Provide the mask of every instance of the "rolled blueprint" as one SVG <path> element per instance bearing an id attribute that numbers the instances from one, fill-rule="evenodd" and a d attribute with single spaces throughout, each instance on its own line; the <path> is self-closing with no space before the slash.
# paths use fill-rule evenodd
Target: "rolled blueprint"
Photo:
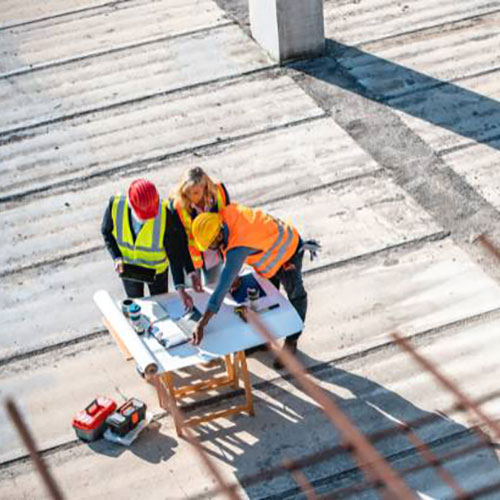
<path id="1" fill-rule="evenodd" d="M 94 294 L 93 298 L 103 315 L 135 360 L 140 371 L 148 375 L 154 375 L 158 370 L 158 364 L 150 351 L 144 344 L 107 291 L 103 290 L 99 290 Z"/>

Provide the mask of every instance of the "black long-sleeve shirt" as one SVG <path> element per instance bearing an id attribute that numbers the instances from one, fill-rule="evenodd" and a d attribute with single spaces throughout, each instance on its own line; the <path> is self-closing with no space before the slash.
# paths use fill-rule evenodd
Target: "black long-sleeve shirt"
<path id="1" fill-rule="evenodd" d="M 194 271 L 194 269 L 188 248 L 187 237 L 183 226 L 176 211 L 168 207 L 165 211 L 167 217 L 166 222 L 164 240 L 164 245 L 170 265 L 173 280 L 176 287 L 184 285 L 184 269 L 188 274 Z M 104 239 L 105 245 L 113 260 L 123 257 L 121 253 L 113 233 L 114 226 L 112 216 L 112 208 L 114 197 L 111 197 L 103 217 L 101 228 L 101 232 Z M 127 207 L 129 211 L 129 222 L 133 221 L 130 207 Z M 131 227 L 132 234 L 134 234 L 133 228 Z"/>

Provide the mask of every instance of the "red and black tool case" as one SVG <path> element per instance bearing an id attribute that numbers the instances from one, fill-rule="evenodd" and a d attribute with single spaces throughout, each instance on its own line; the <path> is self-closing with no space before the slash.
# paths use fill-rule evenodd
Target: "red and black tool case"
<path id="1" fill-rule="evenodd" d="M 146 404 L 139 400 L 134 398 L 130 399 L 120 407 L 111 415 L 106 420 L 107 425 L 113 433 L 119 436 L 124 436 L 136 427 L 146 416 Z"/>
<path id="2" fill-rule="evenodd" d="M 73 427 L 78 437 L 83 440 L 88 441 L 93 441 L 100 438 L 107 426 L 106 421 L 107 417 L 113 413 L 117 406 L 114 400 L 110 398 L 102 396 L 98 396 L 94 401 L 82 411 L 78 412 L 73 419 Z"/>

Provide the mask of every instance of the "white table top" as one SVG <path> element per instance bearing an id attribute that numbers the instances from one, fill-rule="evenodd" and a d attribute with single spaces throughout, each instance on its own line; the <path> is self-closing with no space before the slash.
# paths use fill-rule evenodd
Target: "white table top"
<path id="1" fill-rule="evenodd" d="M 156 362 L 161 373 L 179 369 L 204 362 L 261 344 L 265 341 L 251 326 L 240 319 L 232 310 L 238 304 L 227 296 L 218 313 L 211 320 L 205 329 L 204 337 L 200 345 L 195 347 L 189 343 L 166 349 L 152 336 L 145 334 L 141 339 L 152 355 Z M 278 303 L 280 307 L 260 313 L 261 319 L 277 339 L 300 332 L 303 328 L 303 323 L 296 311 L 286 298 L 267 280 L 255 274 L 256 279 L 267 295 L 257 300 L 257 308 L 262 309 Z M 179 298 L 177 293 L 170 293 L 142 299 L 134 299 L 141 307 L 143 313 L 149 317 L 160 330 L 166 331 L 170 328 L 177 328 L 167 315 L 173 318 L 179 318 L 184 312 L 183 305 Z M 196 307 L 200 312 L 204 312 L 212 291 L 209 287 L 205 287 L 205 292 L 201 293 L 189 292 L 193 299 Z"/>

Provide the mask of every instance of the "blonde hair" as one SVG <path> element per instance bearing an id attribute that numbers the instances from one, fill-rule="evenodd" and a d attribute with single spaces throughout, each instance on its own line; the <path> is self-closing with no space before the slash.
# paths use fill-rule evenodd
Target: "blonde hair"
<path id="1" fill-rule="evenodd" d="M 180 203 L 182 207 L 187 210 L 191 207 L 191 202 L 187 193 L 190 188 L 196 185 L 203 185 L 204 189 L 204 192 L 201 205 L 206 206 L 210 203 L 217 200 L 217 185 L 206 173 L 201 167 L 194 167 L 184 172 L 179 183 L 171 194 L 175 204 Z"/>

